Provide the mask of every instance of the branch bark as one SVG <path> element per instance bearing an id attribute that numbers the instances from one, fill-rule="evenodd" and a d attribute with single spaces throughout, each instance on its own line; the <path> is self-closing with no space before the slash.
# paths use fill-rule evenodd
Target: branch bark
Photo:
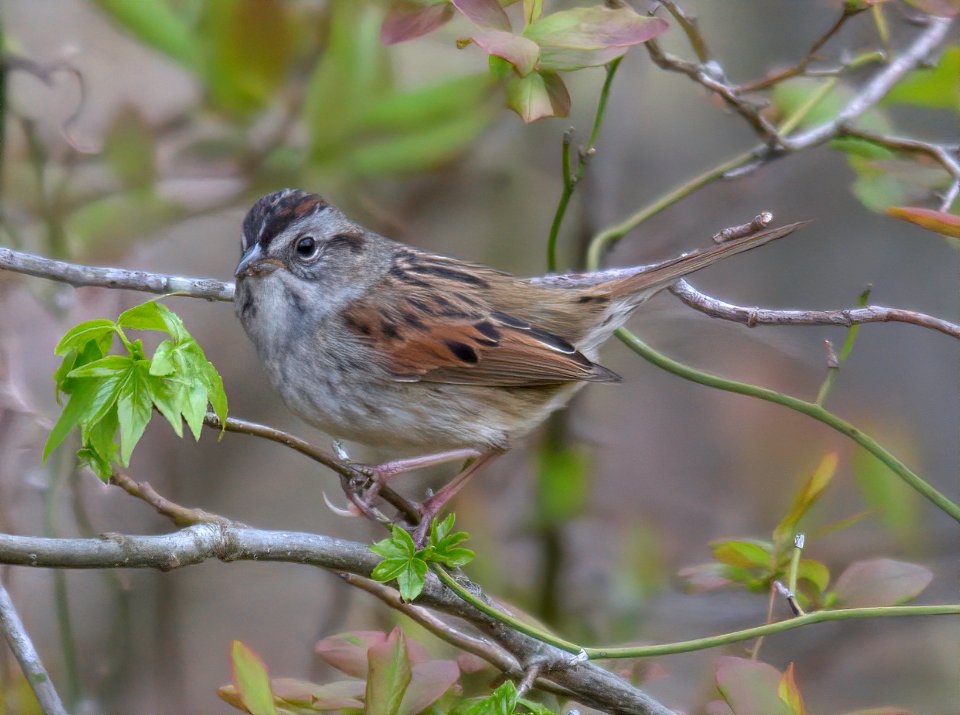
<path id="1" fill-rule="evenodd" d="M 168 571 L 215 559 L 226 562 L 241 560 L 297 563 L 367 577 L 379 559 L 363 544 L 328 536 L 296 532 L 260 530 L 239 525 L 203 523 L 166 534 L 153 536 L 105 534 L 97 538 L 49 538 L 0 534 L 0 563 L 37 567 L 91 569 L 112 568 L 150 568 Z M 577 701 L 607 712 L 626 715 L 673 715 L 670 710 L 621 678 L 591 662 L 571 664 L 569 654 L 513 630 L 477 611 L 443 586 L 434 575 L 429 575 L 419 604 L 465 620 L 510 654 L 522 668 L 541 663 L 541 678 L 574 693 Z"/>

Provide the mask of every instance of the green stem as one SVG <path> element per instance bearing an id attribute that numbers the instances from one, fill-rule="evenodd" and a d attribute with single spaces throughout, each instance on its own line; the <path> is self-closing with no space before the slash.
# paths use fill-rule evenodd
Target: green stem
<path id="1" fill-rule="evenodd" d="M 818 611 L 786 620 L 719 635 L 665 644 L 647 646 L 608 648 L 591 648 L 585 649 L 590 659 L 653 657 L 702 650 L 721 646 L 823 622 L 832 621 L 885 617 L 960 615 L 960 604 L 928 606 L 893 606 L 856 608 Z"/>
<path id="2" fill-rule="evenodd" d="M 635 352 L 654 365 L 683 378 L 706 386 L 753 397 L 778 404 L 806 415 L 827 425 L 848 437 L 879 459 L 912 488 L 930 501 L 955 520 L 960 522 L 960 507 L 920 477 L 863 431 L 813 402 L 809 402 L 763 387 L 724 378 L 690 367 L 654 350 L 631 331 L 622 328 L 616 331 L 617 337 Z"/>
<path id="3" fill-rule="evenodd" d="M 570 653 L 585 654 L 589 660 L 649 657 L 703 650 L 772 634 L 822 622 L 882 617 L 952 615 L 960 615 L 960 604 L 917 606 L 893 606 L 840 609 L 813 612 L 787 620 L 763 625 L 719 635 L 658 645 L 631 647 L 583 647 L 534 627 L 494 607 L 480 599 L 459 583 L 439 564 L 431 563 L 430 568 L 444 584 L 464 600 L 486 615 L 526 635 Z"/>
<path id="4" fill-rule="evenodd" d="M 595 150 L 595 146 L 605 115 L 612 81 L 623 57 L 614 60 L 606 66 L 606 77 L 602 87 L 594 120 L 586 148 L 580 157 L 575 171 L 571 173 L 570 164 L 570 146 L 572 137 L 569 133 L 564 136 L 562 151 L 563 171 L 563 190 L 552 222 L 548 239 L 548 270 L 552 272 L 558 270 L 557 248 L 559 232 L 568 206 L 577 184 L 582 178 L 588 163 Z"/>
<path id="5" fill-rule="evenodd" d="M 429 566 L 444 585 L 454 592 L 458 596 L 478 610 L 493 619 L 509 626 L 513 629 L 537 640 L 574 654 L 579 654 L 583 649 L 578 645 L 555 636 L 518 619 L 492 606 L 476 596 L 463 586 L 440 565 L 434 562 Z"/>

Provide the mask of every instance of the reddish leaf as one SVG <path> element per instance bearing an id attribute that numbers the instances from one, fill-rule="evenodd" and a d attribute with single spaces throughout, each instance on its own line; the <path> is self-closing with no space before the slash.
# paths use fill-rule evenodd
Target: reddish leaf
<path id="1" fill-rule="evenodd" d="M 781 677 L 778 687 L 778 694 L 781 699 L 788 704 L 792 711 L 796 715 L 805 715 L 806 711 L 804 702 L 796 683 L 794 675 L 794 664 L 791 662 L 786 670 Z"/>
<path id="2" fill-rule="evenodd" d="M 510 32 L 511 28 L 510 20 L 497 0 L 451 0 L 452 4 L 464 15 L 475 24 L 484 29 L 497 30 Z"/>
<path id="3" fill-rule="evenodd" d="M 367 653 L 369 648 L 386 640 L 386 635 L 380 631 L 357 631 L 348 633 L 340 634 L 323 639 L 315 645 L 315 651 L 320 658 L 333 667 L 351 676 L 362 678 L 367 678 Z"/>
<path id="4" fill-rule="evenodd" d="M 735 715 L 795 715 L 790 706 L 778 694 L 781 675 L 773 666 L 762 662 L 729 656 L 723 656 L 718 659 L 715 676 L 718 690 Z"/>
<path id="5" fill-rule="evenodd" d="M 916 207 L 893 207 L 886 210 L 888 215 L 917 225 L 928 230 L 960 239 L 960 216 L 936 210 Z"/>
<path id="6" fill-rule="evenodd" d="M 492 667 L 488 662 L 478 656 L 468 653 L 460 653 L 457 657 L 456 661 L 459 668 L 463 673 L 473 673 L 478 672 L 486 668 Z"/>
<path id="7" fill-rule="evenodd" d="M 399 627 L 395 627 L 384 642 L 372 646 L 368 652 L 369 668 L 364 699 L 366 712 L 381 715 L 397 715 L 400 711 L 401 704 L 412 676 L 411 666 L 407 653 L 405 636 Z"/>
<path id="8" fill-rule="evenodd" d="M 698 564 L 681 569 L 677 574 L 684 580 L 688 590 L 695 593 L 713 591 L 728 587 L 733 583 L 725 574 L 725 566 L 712 561 L 711 563 Z"/>
<path id="9" fill-rule="evenodd" d="M 508 106 L 521 116 L 524 122 L 528 123 L 544 117 L 564 117 L 568 115 L 570 106 L 570 98 L 565 85 L 559 75 L 551 72 L 543 72 L 535 71 L 524 77 L 513 77 L 508 80 L 506 88 Z"/>
<path id="10" fill-rule="evenodd" d="M 322 685 L 291 678 L 272 679 L 271 684 L 275 698 L 280 701 L 299 707 L 306 708 L 330 710 L 346 708 L 362 708 L 365 684 L 362 680 L 339 681 Z"/>
<path id="11" fill-rule="evenodd" d="M 847 607 L 864 607 L 897 605 L 913 599 L 926 588 L 933 578 L 932 572 L 923 566 L 884 558 L 854 562 L 838 577 L 834 590 L 838 604 Z"/>
<path id="12" fill-rule="evenodd" d="M 625 53 L 630 47 L 658 36 L 669 27 L 663 19 L 642 16 L 627 7 L 613 9 L 600 6 L 585 8 L 576 8 L 550 14 L 532 23 L 522 33 L 541 47 L 540 68 L 545 70 L 566 71 L 605 64 Z"/>
<path id="13" fill-rule="evenodd" d="M 960 16 L 960 0 L 906 0 L 911 4 L 925 12 L 934 15 L 945 17 L 955 17 Z"/>
<path id="14" fill-rule="evenodd" d="M 456 662 L 448 660 L 433 660 L 413 666 L 411 679 L 403 698 L 399 711 L 400 715 L 414 715 L 424 710 L 442 696 L 459 680 L 460 670 Z"/>
<path id="15" fill-rule="evenodd" d="M 487 53 L 500 57 L 510 63 L 521 77 L 528 75 L 535 67 L 539 54 L 539 46 L 527 38 L 507 32 L 496 30 L 487 30 L 474 35 L 470 39 Z"/>
<path id="16" fill-rule="evenodd" d="M 451 6 L 446 4 L 434 5 L 425 5 L 412 1 L 393 4 L 388 11 L 381 27 L 381 42 L 387 46 L 419 37 L 429 33 L 446 23 L 452 18 L 454 10 Z"/>
<path id="17" fill-rule="evenodd" d="M 238 640 L 233 640 L 231 647 L 231 656 L 233 676 L 233 683 L 242 702 L 242 707 L 252 715 L 276 715 L 268 673 L 265 665 L 258 655 L 250 648 Z"/>

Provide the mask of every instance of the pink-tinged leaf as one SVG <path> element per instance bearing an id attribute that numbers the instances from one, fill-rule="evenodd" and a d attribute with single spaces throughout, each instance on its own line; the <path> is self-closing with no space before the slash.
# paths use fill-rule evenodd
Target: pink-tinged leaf
<path id="1" fill-rule="evenodd" d="M 460 653 L 457 657 L 456 661 L 459 668 L 463 673 L 471 674 L 492 667 L 488 662 L 478 656 L 468 653 Z"/>
<path id="2" fill-rule="evenodd" d="M 725 567 L 721 564 L 713 562 L 686 567 L 678 571 L 678 576 L 685 581 L 686 590 L 695 593 L 713 591 L 729 587 L 733 583 L 725 574 Z"/>
<path id="3" fill-rule="evenodd" d="M 381 42 L 387 46 L 420 37 L 433 31 L 448 22 L 452 17 L 454 13 L 453 7 L 447 4 L 433 5 L 423 5 L 415 1 L 394 3 L 389 9 L 381 27 Z"/>
<path id="4" fill-rule="evenodd" d="M 539 45 L 521 36 L 497 30 L 487 30 L 476 34 L 469 39 L 490 55 L 498 56 L 510 63 L 521 77 L 528 75 L 535 67 L 539 54 Z"/>
<path id="5" fill-rule="evenodd" d="M 735 715 L 794 715 L 789 705 L 778 694 L 781 675 L 773 666 L 762 662 L 729 656 L 723 656 L 718 659 L 715 674 L 718 690 Z"/>
<path id="6" fill-rule="evenodd" d="M 233 683 L 242 703 L 242 707 L 252 715 L 277 715 L 273 699 L 268 672 L 264 663 L 254 651 L 238 640 L 233 640 L 231 647 L 231 655 L 233 678 Z"/>
<path id="7" fill-rule="evenodd" d="M 705 715 L 735 715 L 733 711 L 725 701 L 721 700 L 714 700 L 707 703 L 704 708 Z"/>
<path id="8" fill-rule="evenodd" d="M 838 577 L 834 590 L 837 600 L 837 604 L 846 607 L 865 607 L 898 605 L 913 599 L 927 587 L 933 578 L 932 571 L 920 565 L 888 559 L 877 559 L 854 562 Z"/>
<path id="9" fill-rule="evenodd" d="M 508 107 L 516 112 L 527 123 L 546 117 L 564 117 L 568 115 L 570 106 L 570 98 L 565 85 L 559 75 L 551 72 L 537 72 L 531 73 L 525 77 L 513 77 L 508 80 L 506 87 Z"/>
<path id="10" fill-rule="evenodd" d="M 888 215 L 917 225 L 928 230 L 956 238 L 960 238 L 960 216 L 936 210 L 914 207 L 893 207 L 886 210 Z"/>
<path id="11" fill-rule="evenodd" d="M 960 16 L 960 0 L 906 0 L 912 5 L 929 14 L 944 17 L 955 17 Z"/>
<path id="12" fill-rule="evenodd" d="M 281 706 L 285 703 L 298 707 L 328 710 L 347 708 L 362 708 L 365 683 L 360 680 L 338 681 L 321 685 L 292 678 L 278 678 L 271 681 L 274 696 Z"/>
<path id="13" fill-rule="evenodd" d="M 406 639 L 400 627 L 395 627 L 384 642 L 372 646 L 368 652 L 369 668 L 364 699 L 366 712 L 381 715 L 398 715 L 403 698 L 412 677 L 411 665 L 407 654 Z"/>
<path id="14" fill-rule="evenodd" d="M 333 667 L 353 677 L 366 678 L 368 669 L 367 654 L 370 647 L 383 643 L 386 639 L 386 635 L 380 631 L 357 631 L 331 636 L 323 639 L 315 645 L 315 651 L 322 660 Z"/>
<path id="15" fill-rule="evenodd" d="M 528 26 L 523 34 L 541 47 L 539 69 L 555 71 L 568 71 L 605 64 L 625 53 L 630 47 L 656 37 L 666 31 L 668 24 L 662 19 L 643 16 L 626 7 L 613 9 L 600 6 L 585 8 L 577 8 L 557 12 L 541 18 Z"/>
<path id="16" fill-rule="evenodd" d="M 460 670 L 456 662 L 448 660 L 433 660 L 413 666 L 411 679 L 403 698 L 399 711 L 399 715 L 416 715 L 436 701 L 455 685 L 460 675 Z"/>
<path id="17" fill-rule="evenodd" d="M 452 4 L 464 15 L 475 24 L 484 29 L 510 32 L 511 28 L 510 20 L 497 0 L 451 0 Z"/>
<path id="18" fill-rule="evenodd" d="M 796 528 L 800 520 L 814 504 L 831 481 L 836 471 L 838 460 L 837 452 L 832 452 L 825 455 L 816 468 L 795 496 L 788 512 L 780 522 L 774 532 L 774 541 L 780 545 L 792 542 Z"/>
<path id="19" fill-rule="evenodd" d="M 806 711 L 804 702 L 795 680 L 794 671 L 794 664 L 791 662 L 781 677 L 778 687 L 778 694 L 781 699 L 789 705 L 794 715 L 805 715 Z"/>

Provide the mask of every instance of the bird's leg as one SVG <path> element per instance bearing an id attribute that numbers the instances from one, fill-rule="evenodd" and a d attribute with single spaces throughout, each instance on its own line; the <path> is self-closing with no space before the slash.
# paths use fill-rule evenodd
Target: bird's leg
<path id="1" fill-rule="evenodd" d="M 502 453 L 498 451 L 491 451 L 479 455 L 471 462 L 452 480 L 421 504 L 421 522 L 414 533 L 413 538 L 417 547 L 421 548 L 425 545 L 431 522 L 439 513 L 448 501 L 453 498 L 480 469 Z"/>
<path id="2" fill-rule="evenodd" d="M 482 456 L 478 450 L 470 448 L 463 448 L 450 451 L 394 460 L 375 465 L 364 465 L 356 464 L 352 466 L 371 477 L 373 483 L 364 491 L 363 499 L 366 505 L 370 506 L 387 481 L 396 475 L 454 461 L 460 461 L 470 459 L 478 459 Z"/>

